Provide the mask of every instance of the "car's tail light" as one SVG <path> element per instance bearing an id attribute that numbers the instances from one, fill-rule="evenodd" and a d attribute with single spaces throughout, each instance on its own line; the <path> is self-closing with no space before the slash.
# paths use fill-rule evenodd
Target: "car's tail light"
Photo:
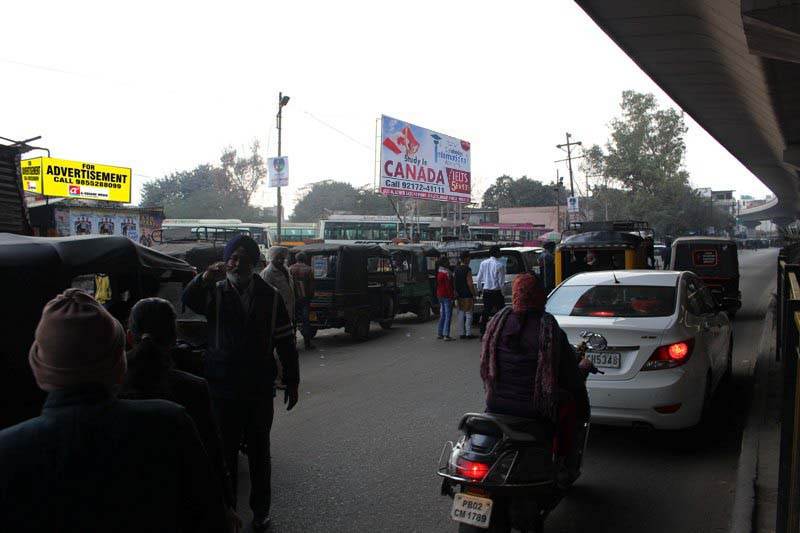
<path id="1" fill-rule="evenodd" d="M 683 365 L 688 361 L 692 353 L 694 345 L 694 338 L 658 347 L 641 369 L 644 371 L 673 368 Z"/>
<path id="2" fill-rule="evenodd" d="M 612 311 L 601 310 L 597 311 L 593 311 L 589 313 L 589 316 L 596 317 L 614 317 L 615 315 L 616 314 Z"/>
<path id="3" fill-rule="evenodd" d="M 459 457 L 456 464 L 456 473 L 470 480 L 479 481 L 483 480 L 489 471 L 490 465 L 486 463 L 471 461 Z"/>

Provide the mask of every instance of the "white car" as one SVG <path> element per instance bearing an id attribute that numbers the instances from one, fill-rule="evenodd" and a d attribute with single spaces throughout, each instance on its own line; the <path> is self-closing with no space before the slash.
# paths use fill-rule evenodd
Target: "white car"
<path id="1" fill-rule="evenodd" d="M 547 309 L 557 320 L 573 345 L 579 344 L 586 333 L 596 333 L 604 336 L 609 346 L 603 350 L 586 354 L 604 374 L 591 375 L 586 383 L 590 399 L 592 423 L 633 426 L 638 425 L 662 429 L 679 429 L 697 425 L 716 388 L 732 367 L 732 327 L 725 310 L 716 303 L 709 289 L 691 272 L 639 270 L 580 273 L 566 280 L 550 296 Z"/>

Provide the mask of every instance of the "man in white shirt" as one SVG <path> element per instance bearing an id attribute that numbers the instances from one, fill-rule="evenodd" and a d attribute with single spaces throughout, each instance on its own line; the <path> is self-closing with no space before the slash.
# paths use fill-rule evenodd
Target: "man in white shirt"
<path id="1" fill-rule="evenodd" d="M 476 281 L 478 286 L 478 290 L 483 292 L 483 310 L 480 323 L 480 329 L 482 336 L 485 332 L 486 326 L 488 322 L 495 313 L 504 307 L 505 301 L 502 290 L 505 282 L 506 271 L 505 265 L 500 259 L 500 248 L 497 246 L 492 246 L 489 251 L 490 257 L 481 263 Z"/>

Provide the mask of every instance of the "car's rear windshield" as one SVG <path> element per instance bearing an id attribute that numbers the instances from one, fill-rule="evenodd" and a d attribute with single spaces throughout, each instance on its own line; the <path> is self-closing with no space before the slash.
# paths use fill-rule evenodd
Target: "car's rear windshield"
<path id="1" fill-rule="evenodd" d="M 675 309 L 676 287 L 652 286 L 604 285 L 598 286 L 568 285 L 558 288 L 549 298 L 546 309 L 550 313 L 557 316 L 627 317 L 655 317 L 672 315 Z"/>

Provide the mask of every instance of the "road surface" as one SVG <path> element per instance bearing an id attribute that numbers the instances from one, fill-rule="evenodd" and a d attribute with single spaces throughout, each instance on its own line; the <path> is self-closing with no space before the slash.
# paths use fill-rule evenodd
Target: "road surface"
<path id="1" fill-rule="evenodd" d="M 444 441 L 458 437 L 457 423 L 464 412 L 483 410 L 483 393 L 478 371 L 479 341 L 445 342 L 435 340 L 435 322 L 419 324 L 403 317 L 389 332 L 373 326 L 370 340 L 357 344 L 342 332 L 323 333 L 316 341 L 316 350 L 301 352 L 301 396 L 299 405 L 289 414 L 276 399 L 276 416 L 272 434 L 273 476 L 273 532 L 348 531 L 453 531 L 457 528 L 448 518 L 451 499 L 439 495 L 440 481 L 434 472 Z M 582 479 L 546 522 L 548 532 L 712 532 L 728 530 L 742 425 L 749 398 L 750 382 L 749 373 L 755 358 L 765 309 L 774 286 L 776 250 L 740 251 L 744 307 L 735 320 L 734 378 L 731 387 L 716 397 L 714 415 L 703 442 L 690 442 L 686 434 L 593 426 Z M 248 525 L 252 518 L 247 503 L 248 485 L 246 461 L 240 461 L 239 510 Z"/>

